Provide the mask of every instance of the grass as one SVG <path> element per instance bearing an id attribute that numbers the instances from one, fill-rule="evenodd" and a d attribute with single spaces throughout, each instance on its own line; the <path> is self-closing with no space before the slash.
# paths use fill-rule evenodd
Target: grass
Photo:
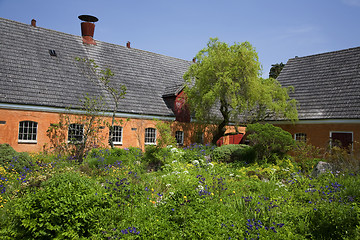
<path id="1" fill-rule="evenodd" d="M 317 178 L 310 177 L 308 172 L 303 173 L 296 163 L 287 158 L 277 160 L 276 164 L 252 164 L 238 163 L 226 164 L 208 161 L 204 156 L 210 154 L 213 148 L 209 146 L 194 145 L 186 149 L 173 149 L 161 150 L 167 157 L 163 159 L 156 152 L 152 156 L 163 162 L 159 171 L 148 171 L 146 156 L 133 149 L 120 153 L 118 162 L 111 152 L 95 150 L 81 166 L 64 157 L 47 155 L 32 155 L 33 166 L 21 172 L 17 172 L 5 166 L 0 167 L 0 239 L 180 239 L 357 239 L 359 232 L 360 203 L 359 178 L 357 174 L 341 172 L 324 174 Z M 63 212 L 68 213 L 66 218 L 60 217 Z"/>

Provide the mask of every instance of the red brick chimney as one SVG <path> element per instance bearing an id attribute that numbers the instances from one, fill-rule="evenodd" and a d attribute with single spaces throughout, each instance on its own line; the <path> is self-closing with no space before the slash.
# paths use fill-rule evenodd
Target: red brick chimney
<path id="1" fill-rule="evenodd" d="M 85 44 L 89 44 L 96 45 L 96 43 L 94 39 L 93 40 L 95 26 L 94 22 L 96 22 L 99 20 L 96 17 L 88 15 L 80 15 L 78 18 L 83 21 L 85 21 L 81 23 L 81 28 L 83 43 Z"/>
<path id="2" fill-rule="evenodd" d="M 34 19 L 31 20 L 31 25 L 34 27 L 36 27 L 36 20 Z"/>
<path id="3" fill-rule="evenodd" d="M 129 40 L 126 44 L 127 49 L 128 48 L 132 48 L 130 47 L 130 43 Z"/>

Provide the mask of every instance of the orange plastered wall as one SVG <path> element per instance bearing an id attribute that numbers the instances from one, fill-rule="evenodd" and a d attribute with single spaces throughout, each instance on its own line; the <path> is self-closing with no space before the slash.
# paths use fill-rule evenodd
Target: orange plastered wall
<path id="1" fill-rule="evenodd" d="M 0 109 L 0 121 L 5 122 L 5 124 L 0 124 L 0 144 L 7 143 L 11 145 L 16 151 L 37 152 L 44 150 L 44 146 L 50 147 L 50 140 L 46 133 L 52 123 L 59 123 L 61 113 L 55 113 L 36 111 Z M 122 145 L 115 145 L 115 147 L 125 148 L 132 147 L 138 147 L 144 150 L 145 130 L 147 128 L 156 128 L 156 121 L 149 119 L 139 119 L 135 118 L 128 120 L 124 118 L 116 118 L 117 121 L 122 121 L 122 124 L 116 124 L 123 127 Z M 175 122 L 171 122 L 171 127 L 174 137 L 176 131 L 184 131 L 184 146 L 190 145 L 194 140 L 197 131 L 204 132 L 204 144 L 211 142 L 212 135 L 210 134 L 212 126 L 205 127 L 194 123 Z M 37 134 L 37 143 L 18 143 L 19 123 L 22 121 L 33 121 L 38 123 Z M 99 134 L 103 140 L 101 145 L 108 146 L 109 129 L 106 127 L 100 130 Z M 110 124 L 111 120 L 110 117 L 102 118 Z M 228 131 L 233 131 L 233 127 L 228 127 Z M 240 132 L 245 132 L 245 128 L 240 128 Z"/>
<path id="2" fill-rule="evenodd" d="M 55 113 L 18 110 L 0 109 L 0 121 L 6 122 L 4 124 L 0 124 L 0 144 L 7 143 L 11 145 L 16 151 L 37 152 L 42 151 L 45 145 L 50 146 L 50 140 L 46 133 L 51 124 L 59 123 L 61 113 Z M 117 121 L 122 121 L 122 124 L 116 124 L 123 127 L 122 145 L 115 145 L 115 147 L 125 148 L 132 147 L 138 147 L 144 150 L 145 128 L 156 128 L 156 121 L 149 119 L 139 119 L 135 118 L 128 120 L 124 118 L 116 118 Z M 37 143 L 18 143 L 19 121 L 33 121 L 38 123 L 37 134 Z M 197 127 L 192 123 L 181 123 L 176 121 L 171 123 L 171 127 L 175 136 L 175 131 L 179 130 L 184 131 L 184 145 L 190 145 L 193 139 Z M 100 130 L 99 134 L 103 140 L 101 145 L 108 146 L 109 129 L 106 127 Z M 204 143 L 209 143 L 212 137 L 205 133 Z M 110 124 L 111 120 L 110 117 L 102 118 Z"/>
<path id="3" fill-rule="evenodd" d="M 0 109 L 0 121 L 6 122 L 4 124 L 0 124 L 0 144 L 7 143 L 11 145 L 16 151 L 37 152 L 42 151 L 45 144 L 49 145 L 50 142 L 46 132 L 52 123 L 59 123 L 61 114 L 57 113 L 41 112 L 17 110 Z M 125 148 L 130 146 L 144 148 L 145 128 L 155 128 L 156 122 L 152 120 L 142 119 L 131 119 L 128 121 L 124 118 L 119 118 L 115 119 L 118 121 L 122 120 L 122 124 L 118 124 L 123 126 L 123 145 L 117 145 L 115 146 Z M 18 143 L 19 121 L 33 121 L 38 123 L 37 143 Z M 103 145 L 108 147 L 108 141 L 109 131 L 107 127 L 105 129 L 101 129 L 100 133 L 103 138 Z M 104 120 L 111 122 L 111 118 L 107 116 Z"/>
<path id="4" fill-rule="evenodd" d="M 59 114 L 55 113 L 40 112 L 26 111 L 14 110 L 0 109 L 0 121 L 5 121 L 5 124 L 0 124 L 0 144 L 7 143 L 9 144 L 17 151 L 37 152 L 42 150 L 44 144 L 50 141 L 46 135 L 46 131 L 50 125 L 50 123 L 55 123 L 59 122 Z M 34 121 L 38 123 L 37 144 L 18 143 L 19 121 Z"/>
<path id="5" fill-rule="evenodd" d="M 289 124 L 284 124 L 282 125 L 276 125 L 289 132 L 294 136 L 295 133 L 306 133 L 307 139 L 312 145 L 322 148 L 327 148 L 329 144 L 330 136 L 330 132 L 334 131 L 349 132 L 353 132 L 353 136 L 354 142 L 360 142 L 360 124 L 293 124 L 295 125 Z"/>

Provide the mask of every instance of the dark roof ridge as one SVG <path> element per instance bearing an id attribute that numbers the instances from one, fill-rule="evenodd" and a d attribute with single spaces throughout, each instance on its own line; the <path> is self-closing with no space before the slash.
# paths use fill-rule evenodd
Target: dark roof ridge
<path id="1" fill-rule="evenodd" d="M 338 50 L 328 52 L 324 52 L 310 55 L 308 55 L 300 57 L 296 56 L 292 58 L 289 59 L 289 60 L 305 58 L 312 57 L 317 57 L 323 55 L 335 54 L 336 53 L 348 51 L 358 49 L 360 49 L 360 47 L 353 47 L 349 48 Z"/>

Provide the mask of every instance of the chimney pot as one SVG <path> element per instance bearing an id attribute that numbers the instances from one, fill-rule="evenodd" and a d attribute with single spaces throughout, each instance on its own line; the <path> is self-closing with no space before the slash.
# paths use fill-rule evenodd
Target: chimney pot
<path id="1" fill-rule="evenodd" d="M 93 22 L 99 21 L 98 20 L 96 17 L 88 15 L 80 15 L 78 18 L 83 21 L 85 21 L 81 23 L 81 29 L 83 41 L 83 43 L 88 44 L 96 45 L 96 43 L 93 38 L 94 34 L 95 25 Z"/>
<path id="2" fill-rule="evenodd" d="M 31 25 L 34 27 L 36 27 L 36 20 L 34 19 L 31 20 Z"/>
<path id="3" fill-rule="evenodd" d="M 129 40 L 126 44 L 127 49 L 128 48 L 132 48 L 130 46 L 130 42 Z"/>
<path id="4" fill-rule="evenodd" d="M 195 64 L 196 62 L 196 58 L 193 58 L 192 62 L 193 61 Z"/>

